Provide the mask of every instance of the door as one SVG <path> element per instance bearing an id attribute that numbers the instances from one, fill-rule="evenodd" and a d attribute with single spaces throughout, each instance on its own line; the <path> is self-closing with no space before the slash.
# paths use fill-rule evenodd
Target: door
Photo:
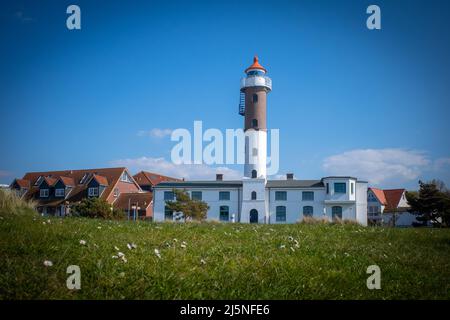
<path id="1" fill-rule="evenodd" d="M 338 206 L 333 206 L 332 209 L 332 220 L 335 221 L 337 219 L 342 220 L 342 207 Z"/>
<path id="2" fill-rule="evenodd" d="M 250 212 L 250 223 L 258 223 L 258 211 L 256 209 L 252 209 Z"/>

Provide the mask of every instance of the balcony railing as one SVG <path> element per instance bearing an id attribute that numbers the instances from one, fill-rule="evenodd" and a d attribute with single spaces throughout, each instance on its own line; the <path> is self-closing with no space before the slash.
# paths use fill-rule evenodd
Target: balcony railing
<path id="1" fill-rule="evenodd" d="M 269 77 L 263 76 L 247 76 L 249 77 L 242 78 L 240 88 L 261 86 L 264 87 L 269 88 L 267 89 L 272 90 L 272 81 Z"/>

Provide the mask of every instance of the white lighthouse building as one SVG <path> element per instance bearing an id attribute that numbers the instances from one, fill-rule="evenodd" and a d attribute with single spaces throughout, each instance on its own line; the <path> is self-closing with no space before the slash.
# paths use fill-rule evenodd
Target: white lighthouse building
<path id="1" fill-rule="evenodd" d="M 166 201 L 174 200 L 173 189 L 180 189 L 190 192 L 191 198 L 206 201 L 210 207 L 206 219 L 227 222 L 256 223 L 293 223 L 301 221 L 304 217 L 333 220 L 338 219 L 355 221 L 363 225 L 367 225 L 367 182 L 361 181 L 354 177 L 345 176 L 325 177 L 318 180 L 296 180 L 292 174 L 287 174 L 285 180 L 267 180 L 267 95 L 272 89 L 272 81 L 267 75 L 267 71 L 259 62 L 255 55 L 253 64 L 245 70 L 246 76 L 241 79 L 239 112 L 244 118 L 245 146 L 245 155 L 244 174 L 242 180 L 224 180 L 222 174 L 216 174 L 216 180 L 163 182 L 154 187 L 153 204 L 154 221 L 174 220 L 178 216 L 167 208 Z"/>

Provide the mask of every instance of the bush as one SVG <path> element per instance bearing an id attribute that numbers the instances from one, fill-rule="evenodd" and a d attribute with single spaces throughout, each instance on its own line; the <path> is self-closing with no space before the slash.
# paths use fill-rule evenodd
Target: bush
<path id="1" fill-rule="evenodd" d="M 72 214 L 83 217 L 95 218 L 112 219 L 124 219 L 125 215 L 123 210 L 116 208 L 112 207 L 109 203 L 102 199 L 98 198 L 87 198 L 72 206 L 71 210 Z"/>
<path id="2" fill-rule="evenodd" d="M 10 190 L 6 190 L 0 189 L 0 215 L 13 215 L 35 212 L 35 208 L 36 206 L 35 202 L 31 201 L 27 201 L 22 199 L 16 195 L 16 193 Z"/>

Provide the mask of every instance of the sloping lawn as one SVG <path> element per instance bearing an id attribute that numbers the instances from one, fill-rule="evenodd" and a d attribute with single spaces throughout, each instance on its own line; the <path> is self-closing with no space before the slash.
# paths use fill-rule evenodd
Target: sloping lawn
<path id="1" fill-rule="evenodd" d="M 254 225 L 205 223 L 171 224 L 120 222 L 78 218 L 46 218 L 29 215 L 1 215 L 0 220 L 0 299 L 412 299 L 450 299 L 450 230 L 438 229 L 399 229 L 362 227 L 354 225 L 297 224 L 293 225 Z M 71 265 L 78 265 L 81 270 L 81 290 L 69 290 L 66 286 L 66 268 Z M 381 290 L 369 290 L 366 285 L 368 265 L 378 265 L 381 269 Z M 119 257 L 116 247 L 124 254 L 127 261 Z M 52 261 L 53 266 L 44 266 L 44 260 Z M 126 248 L 128 243 L 137 245 L 135 249 Z"/>

